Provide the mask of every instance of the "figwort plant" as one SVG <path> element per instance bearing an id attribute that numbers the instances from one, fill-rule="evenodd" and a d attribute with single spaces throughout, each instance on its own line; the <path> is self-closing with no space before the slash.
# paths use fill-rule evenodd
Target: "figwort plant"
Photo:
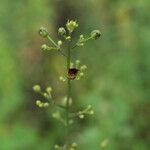
<path id="1" fill-rule="evenodd" d="M 84 75 L 84 71 L 87 69 L 86 65 L 80 65 L 80 61 L 78 60 L 77 60 L 73 63 L 72 64 L 71 57 L 71 52 L 74 48 L 79 47 L 83 47 L 86 42 L 90 40 L 94 40 L 98 39 L 101 35 L 100 31 L 98 30 L 93 30 L 88 37 L 85 37 L 85 36 L 81 34 L 78 39 L 76 43 L 72 46 L 72 34 L 74 31 L 78 26 L 77 22 L 73 20 L 69 21 L 69 19 L 66 24 L 66 27 L 60 27 L 58 30 L 58 35 L 64 40 L 59 40 L 56 42 L 51 38 L 49 33 L 46 28 L 41 27 L 39 30 L 39 35 L 44 38 L 48 39 L 52 45 L 53 46 L 49 46 L 45 44 L 40 47 L 44 51 L 49 51 L 53 50 L 59 52 L 66 60 L 66 74 L 64 77 L 62 76 L 59 77 L 59 80 L 63 82 L 67 82 L 67 96 L 63 99 L 63 103 L 59 103 L 54 100 L 51 94 L 53 88 L 49 87 L 48 86 L 44 92 L 41 89 L 40 85 L 37 85 L 33 86 L 33 90 L 43 96 L 44 99 L 46 99 L 46 102 L 42 102 L 41 100 L 36 100 L 36 105 L 41 108 L 46 108 L 50 106 L 63 108 L 66 115 L 63 118 L 59 111 L 52 113 L 52 117 L 60 121 L 65 126 L 66 132 L 66 137 L 64 143 L 64 145 L 55 145 L 54 148 L 58 150 L 75 150 L 77 146 L 76 142 L 71 142 L 70 139 L 70 129 L 69 131 L 70 126 L 73 122 L 74 117 L 79 117 L 77 118 L 82 119 L 87 115 L 92 115 L 95 113 L 92 109 L 91 105 L 89 105 L 84 109 L 76 112 L 72 112 L 71 105 L 72 107 L 71 87 L 71 83 L 76 80 L 80 80 Z M 62 48 L 63 43 L 67 45 L 67 49 L 65 53 Z"/>

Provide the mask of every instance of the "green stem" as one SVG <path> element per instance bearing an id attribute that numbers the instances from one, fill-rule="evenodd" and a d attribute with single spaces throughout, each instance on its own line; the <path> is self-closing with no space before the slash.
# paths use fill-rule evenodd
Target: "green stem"
<path id="1" fill-rule="evenodd" d="M 68 77 L 67 80 L 67 98 L 66 113 L 66 144 L 68 146 L 66 146 L 68 150 L 69 138 L 69 100 L 71 92 L 71 81 Z M 68 74 L 68 70 L 70 69 L 70 67 L 71 54 L 70 50 L 71 52 L 70 41 L 68 41 L 67 57 L 67 72 Z"/>
<path id="2" fill-rule="evenodd" d="M 50 42 L 55 46 L 58 51 L 59 52 L 64 56 L 66 56 L 61 50 L 58 45 L 54 42 L 52 38 L 48 35 L 47 37 Z"/>
<path id="3" fill-rule="evenodd" d="M 53 44 L 57 49 L 58 47 L 58 46 L 52 39 L 49 35 L 47 37 Z"/>
<path id="4" fill-rule="evenodd" d="M 84 39 L 83 43 L 88 41 L 89 40 L 93 38 L 91 36 L 86 39 Z M 78 46 L 77 43 L 71 48 L 73 49 L 77 47 Z"/>

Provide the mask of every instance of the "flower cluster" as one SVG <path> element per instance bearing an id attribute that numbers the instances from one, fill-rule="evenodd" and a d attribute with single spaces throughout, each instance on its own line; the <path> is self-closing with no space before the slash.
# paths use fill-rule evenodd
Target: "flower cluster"
<path id="1" fill-rule="evenodd" d="M 42 97 L 43 95 L 43 97 L 46 101 L 47 102 L 43 102 L 40 100 L 36 100 L 36 105 L 41 108 L 44 107 L 44 108 L 48 107 L 51 102 L 52 104 L 52 97 L 51 93 L 52 89 L 51 87 L 47 87 L 45 90 L 45 92 L 42 92 L 40 85 L 35 85 L 34 84 L 33 89 L 36 93 L 39 93 Z"/>
<path id="2" fill-rule="evenodd" d="M 66 129 L 67 133 L 66 139 L 66 143 L 62 146 L 56 145 L 53 147 L 57 150 L 76 150 L 77 145 L 75 142 L 71 142 L 68 135 L 70 134 L 69 131 L 69 125 L 73 123 L 74 122 L 74 118 L 77 117 L 78 119 L 82 119 L 86 117 L 85 116 L 94 114 L 94 112 L 91 105 L 89 105 L 85 108 L 81 110 L 74 111 L 72 105 L 73 105 L 73 101 L 71 95 L 71 85 L 72 81 L 79 80 L 83 77 L 84 77 L 87 66 L 85 65 L 81 65 L 80 60 L 72 60 L 71 53 L 74 48 L 84 46 L 85 43 L 90 40 L 94 40 L 98 39 L 101 35 L 101 32 L 98 30 L 94 30 L 87 36 L 80 34 L 78 39 L 77 40 L 73 46 L 72 43 L 72 33 L 77 29 L 78 25 L 77 21 L 72 20 L 68 20 L 65 26 L 66 27 L 60 27 L 58 30 L 58 34 L 60 38 L 57 41 L 53 40 L 48 31 L 46 28 L 42 27 L 39 30 L 39 34 L 42 38 L 46 38 L 50 43 L 50 45 L 44 44 L 41 46 L 41 50 L 45 51 L 49 51 L 54 50 L 60 53 L 65 58 L 67 63 L 66 67 L 66 71 L 64 76 L 60 76 L 59 79 L 60 81 L 67 82 L 67 94 L 62 99 L 58 101 L 54 100 L 51 93 L 52 93 L 52 89 L 51 87 L 47 87 L 43 92 L 40 86 L 41 85 L 37 85 L 33 86 L 33 90 L 44 98 L 44 100 L 36 100 L 36 105 L 41 108 L 53 107 L 57 107 L 61 108 L 65 111 L 66 115 L 65 114 L 66 118 L 62 113 L 64 111 L 59 111 L 59 109 L 53 111 L 51 115 L 54 118 L 62 123 Z M 64 51 L 62 45 L 67 44 L 67 48 L 68 47 L 66 51 Z"/>

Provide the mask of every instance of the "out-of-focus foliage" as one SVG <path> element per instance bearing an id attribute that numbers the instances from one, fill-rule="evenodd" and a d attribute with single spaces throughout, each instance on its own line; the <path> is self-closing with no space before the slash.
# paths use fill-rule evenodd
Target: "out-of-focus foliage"
<path id="1" fill-rule="evenodd" d="M 74 59 L 78 56 L 83 64 L 87 64 L 88 68 L 86 77 L 73 85 L 73 99 L 76 106 L 84 106 L 90 103 L 95 109 L 95 117 L 86 119 L 74 125 L 74 130 L 72 136 L 73 139 L 77 140 L 79 150 L 99 150 L 104 148 L 100 147 L 106 145 L 105 149 L 110 150 L 149 150 L 150 133 L 149 130 L 150 123 L 149 119 L 150 107 L 149 99 L 150 95 L 150 84 L 149 80 L 150 72 L 150 32 L 149 27 L 150 25 L 149 0 L 128 0 L 124 1 L 120 0 L 81 0 L 72 1 L 66 0 L 28 0 L 24 1 L 18 0 L 11 1 L 7 0 L 2 0 L 0 7 L 0 103 L 0 150 L 18 150 L 23 149 L 42 150 L 53 149 L 54 143 L 61 143 L 64 135 L 63 128 L 57 121 L 52 121 L 51 117 L 45 112 L 35 107 L 34 104 L 36 98 L 31 88 L 34 84 L 39 83 L 44 86 L 49 84 L 57 90 L 54 94 L 54 98 L 59 100 L 64 94 L 64 84 L 60 85 L 57 80 L 64 71 L 64 60 L 60 56 L 53 53 L 48 54 L 40 51 L 40 46 L 44 41 L 38 36 L 37 31 L 40 26 L 46 26 L 55 38 L 57 32 L 56 28 L 67 20 L 77 18 L 83 33 L 90 33 L 93 27 L 101 29 L 102 34 L 102 38 L 97 42 L 89 44 L 84 48 L 74 50 Z"/>

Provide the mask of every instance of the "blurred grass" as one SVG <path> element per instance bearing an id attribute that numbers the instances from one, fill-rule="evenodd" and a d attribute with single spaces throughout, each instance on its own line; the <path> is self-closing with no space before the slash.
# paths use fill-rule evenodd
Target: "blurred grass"
<path id="1" fill-rule="evenodd" d="M 149 118 L 149 110 L 150 84 L 149 80 L 150 72 L 150 44 L 149 42 L 150 32 L 149 28 L 150 24 L 150 17 L 149 12 L 150 6 L 148 0 L 143 0 L 133 1 L 128 0 L 124 1 L 118 0 L 114 1 L 110 0 L 88 0 L 78 1 L 58 0 L 32 1 L 34 0 L 20 1 L 14 0 L 11 4 L 9 0 L 1 0 L 0 12 L 0 82 L 0 149 L 5 150 L 35 149 L 42 150 L 53 149 L 54 143 L 61 143 L 63 138 L 63 129 L 58 122 L 52 120 L 50 116 L 42 110 L 37 109 L 34 105 L 36 98 L 31 88 L 35 83 L 40 83 L 44 86 L 49 84 L 54 87 L 56 92 L 54 95 L 56 99 L 60 99 L 65 93 L 63 85 L 59 85 L 57 80 L 65 68 L 61 65 L 65 62 L 56 53 L 48 54 L 40 51 L 40 46 L 44 41 L 38 36 L 37 31 L 40 26 L 44 26 L 48 28 L 54 38 L 56 39 L 57 27 L 63 24 L 68 18 L 71 19 L 77 18 L 80 26 L 79 30 L 86 34 L 90 33 L 93 28 L 101 30 L 102 34 L 101 40 L 88 43 L 83 49 L 76 49 L 73 53 L 74 59 L 79 58 L 83 64 L 87 64 L 88 68 L 86 78 L 72 85 L 75 92 L 73 95 L 76 107 L 79 107 L 91 104 L 95 109 L 95 117 L 81 121 L 74 125 L 74 131 L 71 137 L 79 142 L 79 149 L 84 150 L 100 150 L 100 144 L 104 139 L 109 139 L 107 150 L 149 150 L 150 135 L 149 128 L 150 123 Z M 76 34 L 81 34 L 78 30 Z"/>

